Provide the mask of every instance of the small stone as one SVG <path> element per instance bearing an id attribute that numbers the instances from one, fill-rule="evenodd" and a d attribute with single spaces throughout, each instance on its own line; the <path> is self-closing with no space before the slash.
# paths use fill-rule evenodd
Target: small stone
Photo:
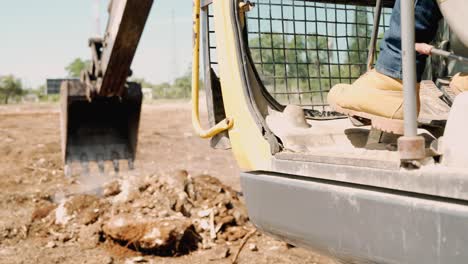
<path id="1" fill-rule="evenodd" d="M 92 224 L 96 222 L 100 216 L 99 209 L 94 209 L 90 210 L 86 210 L 82 213 L 80 221 L 81 224 L 86 225 Z"/>
<path id="2" fill-rule="evenodd" d="M 112 264 L 114 263 L 114 259 L 112 257 L 108 256 L 109 257 L 105 257 L 102 262 L 104 264 Z"/>
<path id="3" fill-rule="evenodd" d="M 87 226 L 83 226 L 80 230 L 78 238 L 78 242 L 83 249 L 91 249 L 96 247 L 99 243 L 101 228 L 99 223 L 95 223 L 95 224 Z"/>
<path id="4" fill-rule="evenodd" d="M 294 245 L 287 243 L 285 243 L 285 245 L 286 249 L 290 249 L 296 247 Z"/>
<path id="5" fill-rule="evenodd" d="M 140 256 L 136 257 L 130 259 L 127 259 L 125 262 L 125 264 L 143 263 L 146 263 L 147 261 L 144 257 Z"/>
<path id="6" fill-rule="evenodd" d="M 113 181 L 105 186 L 103 191 L 103 195 L 106 197 L 114 196 L 120 193 L 121 191 L 120 185 L 117 181 Z"/>
<path id="7" fill-rule="evenodd" d="M 33 212 L 31 216 L 31 220 L 33 221 L 42 219 L 48 216 L 56 207 L 56 206 L 52 204 L 49 204 L 44 206 L 36 208 Z"/>
<path id="8" fill-rule="evenodd" d="M 158 214 L 159 219 L 160 218 L 164 218 L 169 216 L 169 215 L 168 211 L 164 210 L 162 212 L 161 210 Z"/>
<path id="9" fill-rule="evenodd" d="M 215 248 L 210 251 L 210 255 L 209 260 L 213 261 L 214 260 L 219 260 L 227 258 L 230 254 L 230 250 L 229 247 L 225 246 L 221 246 Z"/>
<path id="10" fill-rule="evenodd" d="M 71 235 L 69 234 L 63 233 L 65 234 L 61 234 L 56 238 L 60 241 L 64 243 L 72 239 Z"/>
<path id="11" fill-rule="evenodd" d="M 249 250 L 254 252 L 258 251 L 258 249 L 257 245 L 252 243 L 253 244 L 249 244 L 248 249 L 249 247 Z"/>
<path id="12" fill-rule="evenodd" d="M 269 249 L 269 250 L 274 251 L 276 251 L 280 249 L 280 247 L 276 245 L 275 246 L 271 246 Z"/>
<path id="13" fill-rule="evenodd" d="M 204 230 L 210 230 L 210 225 L 208 221 L 208 220 L 203 219 L 203 220 L 200 221 L 200 227 Z"/>
<path id="14" fill-rule="evenodd" d="M 49 241 L 46 245 L 45 247 L 48 248 L 53 248 L 57 247 L 56 243 L 52 241 Z"/>
<path id="15" fill-rule="evenodd" d="M 213 209 L 206 209 L 208 210 L 203 210 L 198 212 L 198 216 L 201 218 L 207 217 L 211 214 L 212 210 Z"/>

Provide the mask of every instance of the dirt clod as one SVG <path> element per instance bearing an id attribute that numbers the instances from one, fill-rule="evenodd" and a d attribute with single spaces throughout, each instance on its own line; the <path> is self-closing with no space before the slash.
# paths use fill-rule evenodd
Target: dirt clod
<path id="1" fill-rule="evenodd" d="M 250 251 L 258 251 L 258 248 L 256 244 L 249 244 L 248 248 L 249 248 Z"/>
<path id="2" fill-rule="evenodd" d="M 89 249 L 94 248 L 99 244 L 101 229 L 101 224 L 97 223 L 92 225 L 82 227 L 78 235 L 78 241 L 80 245 L 83 249 Z"/>
<path id="3" fill-rule="evenodd" d="M 106 197 L 114 196 L 120 193 L 121 192 L 121 188 L 119 182 L 117 181 L 112 181 L 104 186 L 103 195 Z"/>
<path id="4" fill-rule="evenodd" d="M 224 259 L 230 256 L 230 248 L 227 246 L 219 246 L 215 248 L 210 250 L 210 256 L 209 260 L 211 260 L 211 261 Z"/>
<path id="5" fill-rule="evenodd" d="M 161 255 L 173 255 L 180 252 L 184 252 L 189 245 L 184 245 L 181 243 L 188 243 L 190 239 L 188 237 L 193 231 L 193 227 L 191 221 L 184 219 L 168 219 L 158 220 L 136 219 L 129 215 L 122 215 L 111 218 L 104 226 L 103 229 L 104 233 L 113 239 L 126 244 L 133 246 L 134 248 L 149 252 L 152 251 Z M 198 241 L 192 239 L 192 243 L 196 243 Z"/>
<path id="6" fill-rule="evenodd" d="M 47 248 L 53 248 L 57 247 L 57 245 L 54 241 L 50 241 L 44 246 Z"/>
<path id="7" fill-rule="evenodd" d="M 44 218 L 50 214 L 50 212 L 54 210 L 57 206 L 53 204 L 49 204 L 39 207 L 37 207 L 33 212 L 31 216 L 31 221 L 39 220 Z"/>

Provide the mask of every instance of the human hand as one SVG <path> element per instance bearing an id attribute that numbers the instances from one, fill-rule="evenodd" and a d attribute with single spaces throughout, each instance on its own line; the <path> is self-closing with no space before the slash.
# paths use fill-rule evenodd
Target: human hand
<path id="1" fill-rule="evenodd" d="M 415 45 L 415 49 L 418 53 L 426 55 L 431 55 L 431 52 L 434 47 L 431 45 L 424 43 L 416 43 Z"/>

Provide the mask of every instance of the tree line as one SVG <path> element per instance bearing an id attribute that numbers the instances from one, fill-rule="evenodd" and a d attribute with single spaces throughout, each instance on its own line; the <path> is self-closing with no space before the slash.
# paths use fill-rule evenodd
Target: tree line
<path id="1" fill-rule="evenodd" d="M 365 64 L 367 59 L 368 40 L 373 27 L 369 25 L 366 7 L 357 7 L 354 13 L 353 24 L 350 32 L 345 32 L 350 35 L 343 39 L 347 49 L 342 48 L 338 51 L 338 41 L 334 36 L 324 36 L 316 33 L 291 35 L 278 32 L 266 32 L 249 39 L 250 54 L 263 82 L 268 90 L 277 92 L 296 91 L 326 91 L 335 84 L 342 82 L 350 82 L 366 70 Z"/>
<path id="2" fill-rule="evenodd" d="M 191 68 L 189 68 L 183 75 L 176 78 L 173 83 L 165 82 L 157 84 L 152 83 L 143 78 L 135 77 L 130 78 L 131 81 L 137 82 L 141 84 L 143 88 L 148 88 L 152 89 L 153 95 L 154 98 L 163 99 L 172 99 L 189 98 L 191 94 Z M 76 78 L 80 77 L 81 71 L 85 69 L 90 63 L 90 61 L 77 58 L 65 67 L 69 77 Z"/>
<path id="3" fill-rule="evenodd" d="M 25 92 L 21 79 L 15 77 L 15 76 L 11 75 L 7 75 L 5 76 L 0 76 L 0 101 L 4 104 L 8 104 L 12 99 L 16 100 L 20 98 L 21 96 L 25 94 Z"/>

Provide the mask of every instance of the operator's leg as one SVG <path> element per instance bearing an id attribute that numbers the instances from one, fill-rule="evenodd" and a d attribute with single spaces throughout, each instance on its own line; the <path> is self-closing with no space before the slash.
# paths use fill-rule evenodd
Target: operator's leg
<path id="1" fill-rule="evenodd" d="M 401 133 L 403 128 L 403 115 L 402 66 L 400 3 L 400 0 L 397 0 L 395 4 L 391 18 L 390 25 L 381 44 L 381 51 L 376 65 L 376 69 L 368 72 L 362 76 L 351 85 L 347 84 L 339 84 L 332 88 L 328 96 L 328 102 L 336 111 L 351 115 L 360 116 L 366 118 L 371 119 L 374 127 L 390 132 Z M 441 15 L 440 11 L 435 0 L 416 0 L 415 5 L 416 33 L 416 42 L 429 42 L 434 38 Z M 425 66 L 426 55 L 417 55 L 417 75 L 419 81 Z"/>
<path id="2" fill-rule="evenodd" d="M 401 80 L 402 78 L 402 61 L 401 38 L 401 23 L 400 0 L 397 0 L 393 9 L 389 28 L 385 33 L 384 39 L 381 43 L 380 48 L 381 51 L 375 67 L 377 71 L 388 76 Z M 439 20 L 443 17 L 435 0 L 416 0 L 415 7 L 415 17 L 416 33 L 415 37 L 416 43 L 430 43 L 434 38 L 436 34 Z M 426 64 L 427 55 L 417 54 L 416 58 L 417 74 L 418 83 L 420 81 Z"/>

